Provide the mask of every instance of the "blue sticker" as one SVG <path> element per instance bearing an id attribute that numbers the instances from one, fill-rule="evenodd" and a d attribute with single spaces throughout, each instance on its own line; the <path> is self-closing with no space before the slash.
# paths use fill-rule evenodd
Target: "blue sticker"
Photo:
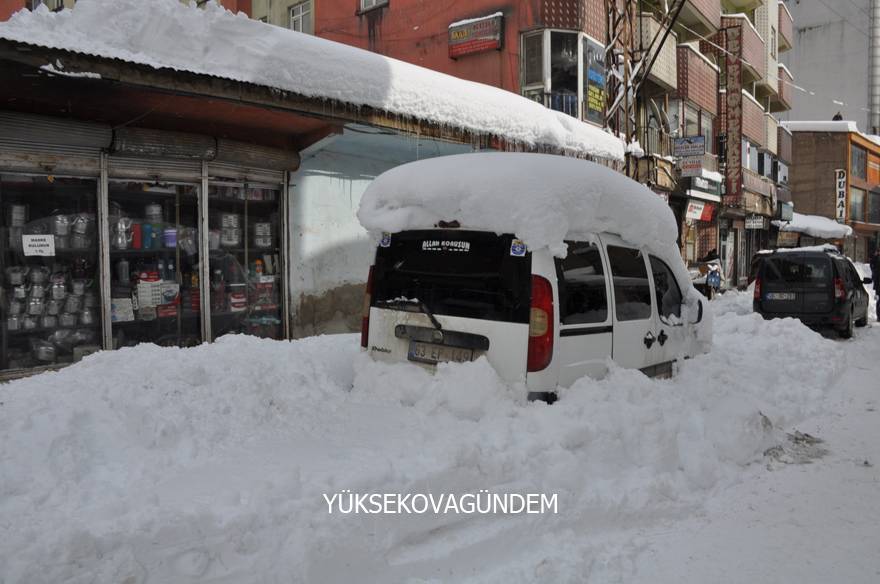
<path id="1" fill-rule="evenodd" d="M 524 257 L 527 251 L 525 243 L 521 240 L 517 239 L 513 239 L 511 243 L 510 251 L 510 255 L 517 257 Z"/>
<path id="2" fill-rule="evenodd" d="M 391 241 L 391 233 L 387 232 L 383 232 L 382 237 L 380 241 L 379 246 L 385 248 L 390 247 Z"/>

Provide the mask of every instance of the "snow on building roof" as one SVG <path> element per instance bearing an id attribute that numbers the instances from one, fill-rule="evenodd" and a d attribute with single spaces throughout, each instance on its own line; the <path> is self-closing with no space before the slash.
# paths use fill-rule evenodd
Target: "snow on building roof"
<path id="1" fill-rule="evenodd" d="M 547 146 L 607 159 L 623 160 L 623 142 L 596 127 L 551 110 L 514 93 L 437 72 L 357 48 L 248 19 L 244 14 L 235 15 L 210 2 L 202 10 L 173 0 L 80 0 L 74 9 L 55 13 L 40 5 L 35 11 L 19 10 L 8 22 L 0 23 L 0 39 L 151 66 L 211 76 L 285 90 L 311 98 L 337 101 L 353 107 L 366 106 L 391 114 L 534 146 Z"/>
<path id="2" fill-rule="evenodd" d="M 822 216 L 800 214 L 795 212 L 790 222 L 775 220 L 772 223 L 782 231 L 803 233 L 812 237 L 826 239 L 838 239 L 848 237 L 852 235 L 853 231 L 851 227 L 837 222 L 829 218 Z"/>
<path id="3" fill-rule="evenodd" d="M 852 121 L 833 121 L 817 120 L 815 121 L 784 121 L 779 124 L 793 132 L 852 132 L 859 133 L 856 122 Z"/>
<path id="4" fill-rule="evenodd" d="M 449 24 L 447 28 L 451 28 L 465 25 L 483 21 L 498 17 L 503 17 L 503 13 L 499 11 L 488 15 L 456 21 Z"/>

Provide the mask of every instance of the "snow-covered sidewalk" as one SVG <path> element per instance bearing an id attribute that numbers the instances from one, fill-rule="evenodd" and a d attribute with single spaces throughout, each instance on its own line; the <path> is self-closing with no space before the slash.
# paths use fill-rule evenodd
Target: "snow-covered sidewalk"
<path id="1" fill-rule="evenodd" d="M 828 581 L 833 573 L 848 582 L 872 582 L 878 579 L 880 491 L 880 383 L 880 328 L 860 329 L 852 342 L 822 338 L 791 319 L 766 322 L 750 312 L 748 295 L 729 294 L 711 303 L 716 316 L 713 352 L 684 363 L 676 379 L 656 382 L 632 371 L 614 369 L 605 381 L 581 380 L 551 406 L 523 401 L 523 389 L 504 385 L 485 362 L 443 367 L 433 376 L 414 366 L 374 364 L 361 356 L 355 336 L 322 337 L 289 343 L 237 337 L 186 350 L 146 346 L 95 355 L 66 370 L 0 386 L 0 582 L 362 582 L 585 582 Z M 443 514 L 376 515 L 328 513 L 324 493 L 477 493 L 482 489 L 495 493 L 557 494 L 558 514 Z M 825 440 L 805 448 L 786 436 L 796 429 Z"/>

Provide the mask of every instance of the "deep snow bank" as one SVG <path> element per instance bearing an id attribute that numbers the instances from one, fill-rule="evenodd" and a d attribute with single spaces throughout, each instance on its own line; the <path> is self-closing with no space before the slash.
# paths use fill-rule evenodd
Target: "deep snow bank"
<path id="1" fill-rule="evenodd" d="M 631 568 L 632 541 L 621 540 L 619 530 L 678 516 L 702 505 L 714 490 L 741 479 L 744 465 L 761 459 L 762 451 L 779 440 L 781 430 L 825 404 L 826 389 L 842 357 L 838 346 L 792 321 L 765 322 L 755 315 L 726 312 L 717 319 L 713 353 L 685 362 L 674 381 L 653 381 L 636 372 L 613 368 L 605 381 L 580 380 L 553 406 L 524 402 L 522 389 L 503 384 L 485 361 L 441 367 L 434 376 L 415 366 L 376 364 L 358 353 L 356 336 L 324 337 L 289 343 L 230 336 L 194 349 L 163 349 L 147 346 L 96 355 L 65 370 L 0 386 L 0 555 L 4 582 L 114 581 L 119 582 L 402 581 L 409 577 L 458 581 L 513 582 L 622 580 Z M 346 489 L 358 492 L 557 492 L 560 514 L 519 516 L 377 516 L 329 515 L 322 495 Z"/>

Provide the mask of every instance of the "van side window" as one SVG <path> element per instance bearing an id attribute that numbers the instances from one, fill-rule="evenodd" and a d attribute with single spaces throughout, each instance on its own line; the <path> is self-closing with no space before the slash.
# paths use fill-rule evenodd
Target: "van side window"
<path id="1" fill-rule="evenodd" d="M 670 321 L 671 317 L 675 319 L 679 319 L 681 310 L 682 296 L 677 282 L 671 270 L 666 263 L 652 255 L 649 257 L 652 269 L 659 315 L 663 321 Z"/>
<path id="2" fill-rule="evenodd" d="M 619 321 L 638 320 L 651 318 L 651 303 L 650 286 L 644 260 L 640 252 L 635 249 L 612 246 L 607 247 L 612 274 L 615 297 L 615 312 Z"/>
<path id="3" fill-rule="evenodd" d="M 604 271 L 598 246 L 583 242 L 567 242 L 569 252 L 564 260 L 556 260 L 559 285 L 560 320 L 562 324 L 578 324 L 601 323 L 606 321 L 608 312 Z"/>

